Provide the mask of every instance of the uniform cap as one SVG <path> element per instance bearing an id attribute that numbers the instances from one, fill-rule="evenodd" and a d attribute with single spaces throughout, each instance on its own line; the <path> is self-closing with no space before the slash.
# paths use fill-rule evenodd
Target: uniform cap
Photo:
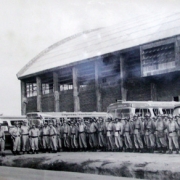
<path id="1" fill-rule="evenodd" d="M 171 114 L 169 114 L 168 118 L 171 119 L 173 119 L 173 115 Z"/>

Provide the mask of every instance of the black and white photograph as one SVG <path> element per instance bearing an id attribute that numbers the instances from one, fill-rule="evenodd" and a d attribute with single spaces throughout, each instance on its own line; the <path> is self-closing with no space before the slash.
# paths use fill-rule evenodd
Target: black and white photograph
<path id="1" fill-rule="evenodd" d="M 136 180 L 140 179 L 147 180 L 180 180 L 180 0 L 32 0 L 0 0 L 0 75 L 1 79 L 0 88 L 0 180 Z"/>

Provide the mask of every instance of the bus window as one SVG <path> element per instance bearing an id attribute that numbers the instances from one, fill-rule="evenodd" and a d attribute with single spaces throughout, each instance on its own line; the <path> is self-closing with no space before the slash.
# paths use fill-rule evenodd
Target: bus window
<path id="1" fill-rule="evenodd" d="M 156 117 L 158 114 L 160 114 L 160 113 L 159 109 L 157 109 L 153 108 L 153 112 Z"/>
<path id="2" fill-rule="evenodd" d="M 135 113 L 140 113 L 143 118 L 146 114 L 147 113 L 149 113 L 151 116 L 151 113 L 149 109 L 135 109 Z"/>
<path id="3" fill-rule="evenodd" d="M 173 109 L 162 109 L 164 115 L 165 114 L 172 114 L 173 113 Z"/>

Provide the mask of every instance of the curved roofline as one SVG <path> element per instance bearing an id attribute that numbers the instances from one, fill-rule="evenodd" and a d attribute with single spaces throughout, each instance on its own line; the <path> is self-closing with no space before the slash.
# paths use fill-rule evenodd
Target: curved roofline
<path id="1" fill-rule="evenodd" d="M 25 65 L 17 74 L 17 78 L 19 78 L 24 71 L 26 71 L 26 69 L 30 67 L 33 63 L 41 57 L 54 48 L 67 42 L 80 36 L 84 34 L 86 34 L 90 33 L 94 31 L 96 31 L 100 29 L 103 29 L 103 27 L 99 28 L 98 28 L 84 31 L 73 35 L 63 39 L 55 43 L 44 50 L 42 51 L 36 56 Z"/>

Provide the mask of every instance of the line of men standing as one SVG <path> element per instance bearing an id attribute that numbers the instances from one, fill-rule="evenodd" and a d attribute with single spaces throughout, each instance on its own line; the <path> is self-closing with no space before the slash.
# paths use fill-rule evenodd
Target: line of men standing
<path id="1" fill-rule="evenodd" d="M 175 148 L 177 154 L 179 151 L 179 146 L 180 126 L 178 123 L 180 116 L 173 117 L 172 115 L 158 115 L 155 117 L 151 118 L 149 112 L 143 118 L 140 114 L 136 114 L 131 118 L 117 118 L 113 119 L 110 117 L 105 120 L 101 117 L 97 119 L 91 118 L 85 120 L 82 118 L 71 120 L 65 119 L 62 121 L 50 121 L 49 123 L 45 122 L 41 127 L 36 127 L 34 123 L 30 128 L 26 120 L 21 127 L 16 123 L 14 127 L 9 130 L 13 144 L 12 150 L 14 155 L 19 155 L 22 149 L 23 154 L 26 152 L 38 153 L 40 148 L 43 152 L 52 152 L 56 153 L 58 151 L 104 151 L 147 152 L 153 153 L 155 149 L 162 153 L 166 153 L 167 150 L 171 154 Z M 0 144 L 3 157 L 4 155 L 4 148 L 5 136 L 1 130 L 1 125 L 0 127 Z"/>

